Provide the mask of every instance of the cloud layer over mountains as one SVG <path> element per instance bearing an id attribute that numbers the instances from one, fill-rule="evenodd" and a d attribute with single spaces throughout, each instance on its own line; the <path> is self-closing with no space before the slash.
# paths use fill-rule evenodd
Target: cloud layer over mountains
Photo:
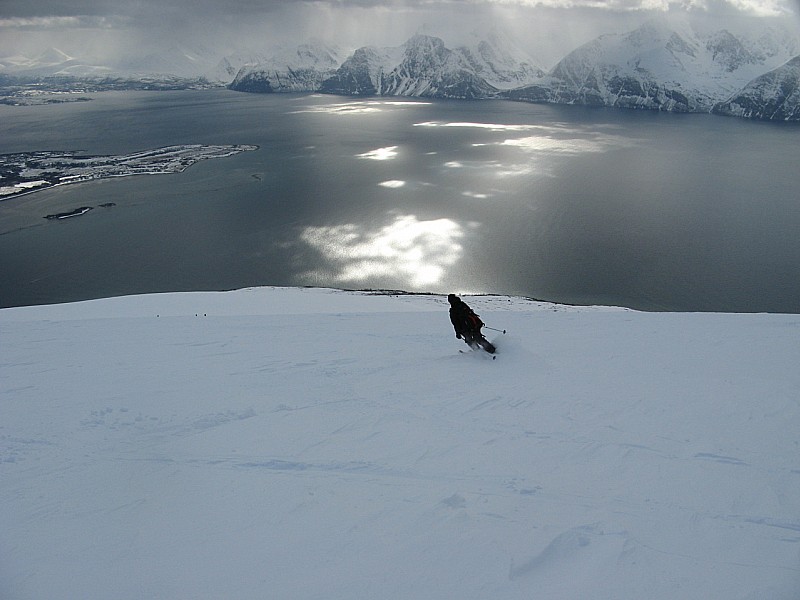
<path id="1" fill-rule="evenodd" d="M 800 26 L 798 0 L 693 0 L 687 3 L 662 0 L 472 0 L 242 0 L 220 3 L 213 0 L 174 0 L 130 2 L 126 0 L 45 0 L 33 3 L 26 0 L 5 0 L 0 6 L 0 56 L 24 55 L 31 57 L 52 47 L 93 62 L 107 62 L 127 57 L 139 57 L 169 49 L 174 44 L 223 55 L 245 50 L 262 51 L 272 44 L 303 40 L 313 37 L 330 40 L 352 50 L 363 45 L 397 46 L 416 33 L 427 33 L 460 43 L 455 37 L 478 28 L 499 27 L 511 31 L 544 66 L 551 67 L 568 52 L 601 34 L 628 32 L 654 16 L 688 14 L 725 28 L 731 18 L 741 22 L 774 18 Z"/>

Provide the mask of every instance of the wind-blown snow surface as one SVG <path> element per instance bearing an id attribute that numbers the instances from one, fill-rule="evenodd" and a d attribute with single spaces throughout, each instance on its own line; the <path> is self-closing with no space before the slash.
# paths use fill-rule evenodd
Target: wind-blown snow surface
<path id="1" fill-rule="evenodd" d="M 19 599 L 264 598 L 731 600 L 797 600 L 800 584 L 800 315 L 643 313 L 619 309 L 572 308 L 501 297 L 466 298 L 489 325 L 509 331 L 498 336 L 499 358 L 471 352 L 452 335 L 445 298 L 432 296 L 381 296 L 325 290 L 264 288 L 222 293 L 169 294 L 0 310 L 0 532 L 0 597 Z"/>

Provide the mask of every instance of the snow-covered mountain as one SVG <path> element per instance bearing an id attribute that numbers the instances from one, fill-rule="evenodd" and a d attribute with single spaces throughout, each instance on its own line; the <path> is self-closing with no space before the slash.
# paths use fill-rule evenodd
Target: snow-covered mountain
<path id="1" fill-rule="evenodd" d="M 756 39 L 738 36 L 724 29 L 709 34 L 699 33 L 688 24 L 655 19 L 628 33 L 602 36 L 582 46 L 562 59 L 548 75 L 533 85 L 514 90 L 508 94 L 513 99 L 544 102 L 652 109 L 683 112 L 706 112 L 754 78 L 788 60 L 797 51 L 797 38 L 763 35 Z"/>
<path id="2" fill-rule="evenodd" d="M 217 63 L 206 75 L 209 80 L 226 84 L 230 84 L 244 67 L 252 66 L 269 61 L 270 53 L 263 53 L 252 51 L 238 51 L 232 54 L 228 54 L 220 59 Z"/>
<path id="3" fill-rule="evenodd" d="M 57 76 L 80 77 L 102 76 L 111 73 L 113 69 L 109 66 L 97 64 L 71 56 L 57 48 L 52 47 L 39 54 L 32 56 L 20 54 L 0 59 L 0 73 L 8 75 L 19 75 L 39 77 Z"/>
<path id="4" fill-rule="evenodd" d="M 473 44 L 460 46 L 454 49 L 448 48 L 441 38 L 418 33 L 400 47 L 380 47 L 368 46 L 359 48 L 317 87 L 312 87 L 317 78 L 309 78 L 307 90 L 347 95 L 417 96 L 451 98 L 483 98 L 495 96 L 498 89 L 506 89 L 533 81 L 544 73 L 525 54 L 506 43 L 500 35 L 495 34 L 486 39 L 476 39 Z M 297 91 L 290 88 L 276 89 L 273 85 L 265 86 L 264 81 L 270 80 L 269 70 L 261 64 L 246 67 L 237 77 L 231 88 L 246 91 Z M 306 73 L 315 73 L 316 65 L 306 65 Z"/>
<path id="5" fill-rule="evenodd" d="M 320 91 L 348 95 L 422 96 L 456 98 L 478 98 L 492 95 L 496 90 L 476 75 L 460 54 L 448 49 L 441 38 L 419 34 L 412 37 L 401 48 L 378 48 L 370 47 L 360 48 L 344 62 L 334 75 L 323 83 Z"/>
<path id="6" fill-rule="evenodd" d="M 715 114 L 759 119 L 789 121 L 800 121 L 800 54 L 780 67 L 753 80 L 739 92 L 735 94 L 729 99 L 714 106 L 713 110 Z"/>
<path id="7" fill-rule="evenodd" d="M 319 90 L 323 82 L 334 74 L 342 61 L 342 50 L 335 45 L 318 40 L 314 40 L 293 48 L 282 48 L 275 50 L 266 59 L 254 64 L 246 64 L 238 72 L 229 86 L 233 90 L 249 92 L 303 92 Z"/>
<path id="8" fill-rule="evenodd" d="M 209 72 L 218 60 L 216 51 L 199 44 L 188 45 L 175 43 L 162 48 L 155 48 L 150 52 L 140 56 L 126 56 L 116 62 L 114 70 L 125 75 L 146 75 L 150 76 L 168 74 L 180 77 L 196 77 Z"/>
<path id="9" fill-rule="evenodd" d="M 382 95 L 440 97 L 449 98 L 485 98 L 493 95 L 497 90 L 475 72 L 461 54 L 447 48 L 441 38 L 419 34 L 409 39 L 404 46 L 404 51 L 401 61 L 384 79 Z"/>
<path id="10" fill-rule="evenodd" d="M 455 51 L 460 54 L 473 72 L 497 89 L 510 89 L 529 84 L 541 78 L 545 73 L 542 68 L 537 65 L 531 56 L 521 49 L 519 44 L 508 35 L 497 30 L 492 30 L 484 35 L 473 33 L 470 40 L 466 43 L 458 46 Z"/>
<path id="11" fill-rule="evenodd" d="M 346 95 L 382 95 L 386 89 L 385 79 L 401 61 L 404 53 L 404 47 L 390 48 L 379 48 L 371 46 L 356 49 L 344 62 L 334 74 L 323 82 L 320 91 L 327 93 Z"/>
<path id="12" fill-rule="evenodd" d="M 200 44 L 189 46 L 176 43 L 162 48 L 152 48 L 141 54 L 124 54 L 114 57 L 104 57 L 101 63 L 96 58 L 72 56 L 57 48 L 49 48 L 44 52 L 34 56 L 18 55 L 0 59 L 0 73 L 13 76 L 28 77 L 68 77 L 89 79 L 100 77 L 151 78 L 155 77 L 172 78 L 176 77 L 195 78 L 206 75 L 214 71 L 219 59 L 217 52 Z"/>

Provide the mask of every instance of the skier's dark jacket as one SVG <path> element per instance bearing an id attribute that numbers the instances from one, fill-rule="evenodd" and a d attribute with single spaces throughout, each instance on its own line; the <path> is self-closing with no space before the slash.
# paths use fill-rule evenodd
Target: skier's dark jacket
<path id="1" fill-rule="evenodd" d="M 451 304 L 449 312 L 451 322 L 453 325 L 457 338 L 461 339 L 462 337 L 469 342 L 473 339 L 481 336 L 480 329 L 484 324 L 479 317 L 470 307 L 454 294 L 448 294 L 448 302 Z"/>

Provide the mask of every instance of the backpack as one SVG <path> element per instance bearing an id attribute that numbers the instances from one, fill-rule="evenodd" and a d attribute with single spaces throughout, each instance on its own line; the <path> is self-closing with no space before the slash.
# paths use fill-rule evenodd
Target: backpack
<path id="1" fill-rule="evenodd" d="M 483 325 L 484 324 L 481 320 L 478 315 L 468 308 L 465 317 L 466 317 L 466 321 L 470 327 L 474 332 L 478 332 Z"/>

